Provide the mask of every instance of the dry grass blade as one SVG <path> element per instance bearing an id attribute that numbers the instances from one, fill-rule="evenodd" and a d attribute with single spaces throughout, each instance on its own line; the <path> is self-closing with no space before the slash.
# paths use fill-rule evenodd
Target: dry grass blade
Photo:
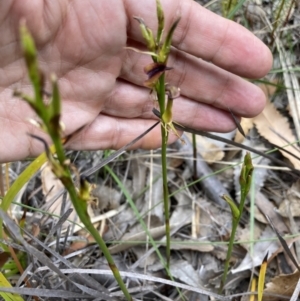
<path id="1" fill-rule="evenodd" d="M 207 176 L 212 174 L 212 170 L 202 158 L 201 154 L 197 153 L 197 162 L 196 160 L 197 168 L 197 178 L 203 178 L 201 184 L 204 188 L 208 195 L 210 199 L 223 208 L 226 208 L 227 204 L 221 197 L 223 194 L 229 195 L 229 193 L 217 177 L 213 176 Z M 188 165 L 192 168 L 193 166 L 193 147 L 189 139 L 185 139 L 187 143 L 179 146 L 180 150 L 186 154 L 190 154 L 190 160 L 186 160 Z"/>
<path id="2" fill-rule="evenodd" d="M 198 135 L 200 135 L 216 140 L 220 141 L 225 143 L 245 150 L 256 154 L 269 159 L 280 166 L 286 167 L 292 171 L 292 173 L 298 177 L 300 177 L 300 171 L 280 160 L 266 153 L 264 153 L 258 150 L 236 142 L 204 131 L 192 129 L 185 126 L 179 124 L 174 121 L 173 123 L 175 127 L 179 130 L 187 132 Z M 153 113 L 158 117 L 160 118 L 160 114 L 158 110 L 154 109 L 153 108 Z"/>
<path id="3" fill-rule="evenodd" d="M 120 156 L 133 145 L 139 140 L 143 137 L 153 129 L 160 123 L 158 122 L 156 122 L 156 123 L 144 132 L 129 143 L 124 146 L 115 152 L 95 166 L 90 169 L 86 171 L 81 174 L 83 177 L 87 177 L 89 176 L 101 168 Z"/>
<path id="4" fill-rule="evenodd" d="M 63 290 L 44 289 L 32 288 L 16 288 L 18 287 L 10 288 L 0 287 L 0 291 L 5 292 L 18 294 L 32 296 L 44 297 L 53 298 L 59 298 L 60 301 L 62 297 L 63 298 L 68 299 L 72 298 L 87 299 L 94 299 L 94 297 L 85 295 L 79 293 L 75 293 Z"/>
<path id="5" fill-rule="evenodd" d="M 261 136 L 270 141 L 273 146 L 292 143 L 297 140 L 292 131 L 289 125 L 288 119 L 281 115 L 276 109 L 273 104 L 269 101 L 266 106 L 264 110 L 261 114 L 254 118 L 254 122 Z M 290 152 L 283 151 L 282 148 L 278 147 L 283 156 L 289 159 L 293 165 L 296 169 L 300 169 L 300 162 L 298 157 L 299 153 L 299 149 L 294 146 L 290 146 L 286 149 Z"/>
<path id="6" fill-rule="evenodd" d="M 20 241 L 28 253 L 38 260 L 43 264 L 54 272 L 59 276 L 66 281 L 73 284 L 79 288 L 83 291 L 89 294 L 94 297 L 98 297 L 100 296 L 105 297 L 108 301 L 110 298 L 109 294 L 101 292 L 99 292 L 99 287 L 101 290 L 101 286 L 97 282 L 93 285 L 95 289 L 91 289 L 87 287 L 75 282 L 68 277 L 63 273 L 61 271 L 44 253 L 40 251 L 28 244 L 22 236 L 18 227 L 9 217 L 4 211 L 0 209 L 0 217 L 5 223 L 7 228 L 12 235 L 16 240 Z M 28 233 L 26 233 L 30 238 L 34 240 L 44 247 L 53 254 L 57 257 L 64 258 L 46 246 L 33 236 Z M 92 279 L 91 283 L 86 281 L 87 277 L 86 279 L 82 279 L 86 284 L 90 285 L 96 281 Z M 66 263 L 66 259 L 63 259 L 63 262 Z M 68 262 L 67 266 L 71 265 Z M 106 291 L 105 289 L 102 291 Z"/>
<path id="7" fill-rule="evenodd" d="M 255 277 L 254 276 L 251 282 L 251 292 L 255 292 L 256 290 L 256 286 L 257 278 Z M 255 296 L 254 294 L 250 296 L 249 301 L 255 301 Z"/>
<path id="8" fill-rule="evenodd" d="M 269 217 L 266 214 L 266 218 L 268 221 L 279 240 L 284 250 L 298 270 L 300 273 L 300 268 L 297 262 L 297 261 L 291 252 L 289 247 L 286 242 L 283 238 L 279 233 Z"/>
<path id="9" fill-rule="evenodd" d="M 133 246 L 142 245 L 143 245 L 147 238 L 148 234 L 144 231 L 132 234 L 125 234 L 120 243 L 109 248 L 111 254 L 115 254 L 128 249 Z M 149 229 L 148 230 L 151 235 L 153 239 L 158 239 L 165 235 L 165 231 L 165 225 Z M 180 225 L 171 225 L 170 227 L 171 231 L 174 227 L 178 227 Z"/>
<path id="10" fill-rule="evenodd" d="M 298 300 L 300 291 L 300 277 L 299 279 L 296 286 L 292 296 L 291 295 L 290 301 L 294 301 Z"/>
<path id="11" fill-rule="evenodd" d="M 168 280 L 161 278 L 156 277 L 137 273 L 125 272 L 120 271 L 121 276 L 135 279 L 144 280 L 150 281 L 156 283 L 160 283 L 184 289 L 198 293 L 207 296 L 209 296 L 218 300 L 224 301 L 228 301 L 232 299 L 230 297 L 226 297 L 204 289 L 200 289 L 200 288 L 187 285 L 177 282 Z M 110 270 L 92 269 L 62 269 L 61 271 L 64 273 L 69 274 L 76 273 L 84 275 L 87 274 L 112 275 L 112 272 Z M 115 296 L 120 294 L 118 293 L 112 293 Z"/>
<path id="12" fill-rule="evenodd" d="M 233 113 L 231 109 L 229 107 L 228 110 L 230 113 L 234 121 L 235 125 L 236 125 L 239 132 L 242 136 L 246 138 L 246 135 L 240 123 L 236 117 Z"/>
<path id="13" fill-rule="evenodd" d="M 287 87 L 286 91 L 292 115 L 297 136 L 298 139 L 300 139 L 300 88 L 299 83 L 294 71 L 292 69 L 293 64 L 291 62 L 289 55 L 286 51 L 281 41 L 276 33 L 274 33 L 276 47 L 279 54 L 280 60 L 282 66 L 285 85 Z M 271 31 L 275 31 L 271 23 L 262 9 L 260 13 L 264 20 L 264 21 Z"/>
<path id="14" fill-rule="evenodd" d="M 44 242 L 46 244 L 47 242 L 63 224 L 69 217 L 73 210 L 72 208 L 69 208 L 60 218 L 54 227 L 51 229 Z"/>
<path id="15" fill-rule="evenodd" d="M 263 295 L 264 286 L 265 282 L 265 276 L 267 267 L 268 251 L 261 265 L 260 272 L 259 271 L 258 286 L 258 301 L 262 301 Z"/>
<path id="16" fill-rule="evenodd" d="M 16 243 L 9 241 L 8 241 L 4 239 L 0 239 L 0 242 L 17 250 L 21 250 L 20 251 L 24 252 L 26 251 L 24 247 Z"/>
<path id="17" fill-rule="evenodd" d="M 5 222 L 6 226 L 6 227 L 13 237 L 22 244 L 29 254 L 30 254 L 36 258 L 42 263 L 46 266 L 47 266 L 65 280 L 68 281 L 72 282 L 71 280 L 62 273 L 60 271 L 45 254 L 36 249 L 26 242 L 24 238 L 22 236 L 19 228 L 1 208 L 0 210 L 0 218 Z"/>
<path id="18" fill-rule="evenodd" d="M 106 300 L 111 300 L 111 297 L 109 291 L 90 276 L 86 275 L 83 278 L 80 274 L 77 274 L 73 275 L 77 282 L 85 283 L 85 287 L 83 287 L 77 283 L 73 283 L 77 286 L 84 290 L 88 290 L 88 287 L 90 287 L 94 290 L 98 291 Z M 39 240 L 27 232 L 26 235 L 28 235 L 31 239 L 42 247 L 46 250 L 52 255 L 59 260 L 58 263 L 60 262 L 64 264 L 68 267 L 70 268 L 74 268 L 73 264 L 69 262 L 62 256 L 48 247 L 43 243 Z"/>

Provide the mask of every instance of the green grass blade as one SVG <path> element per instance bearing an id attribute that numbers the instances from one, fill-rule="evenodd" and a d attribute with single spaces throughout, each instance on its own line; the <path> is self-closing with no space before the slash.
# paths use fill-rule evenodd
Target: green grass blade
<path id="1" fill-rule="evenodd" d="M 148 237 L 150 242 L 155 250 L 158 256 L 168 275 L 173 282 L 175 280 L 174 279 L 166 262 L 162 256 L 155 241 L 152 237 L 142 217 L 136 207 L 128 191 L 118 177 L 109 166 L 105 166 L 105 168 L 109 173 L 115 181 L 122 191 L 137 218 Z M 183 300 L 185 299 L 180 290 L 177 288 L 178 292 L 181 297 L 182 301 Z M 167 245 L 167 240 L 166 243 Z"/>
<path id="2" fill-rule="evenodd" d="M 11 293 L 1 292 L 0 290 L 0 296 L 6 301 L 24 301 L 24 300 L 20 295 Z M 10 283 L 7 280 L 1 272 L 0 273 L 0 287 L 12 288 L 10 287 L 12 287 Z"/>
<path id="3" fill-rule="evenodd" d="M 25 184 L 30 180 L 47 160 L 48 160 L 46 156 L 45 152 L 44 152 L 31 163 L 30 164 L 18 177 L 11 186 L 9 190 L 8 190 L 1 203 L 0 207 L 3 211 L 7 211 L 10 205 L 14 200 L 17 195 Z M 0 218 L 0 237 L 2 240 L 3 236 L 3 232 L 2 221 Z M 54 151 L 54 146 L 51 146 L 50 149 L 53 153 Z M 4 246 L 1 243 L 2 247 Z M 3 247 L 6 249 L 6 246 Z"/>

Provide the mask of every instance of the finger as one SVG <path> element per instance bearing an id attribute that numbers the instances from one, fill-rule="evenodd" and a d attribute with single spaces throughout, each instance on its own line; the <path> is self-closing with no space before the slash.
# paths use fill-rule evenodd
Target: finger
<path id="1" fill-rule="evenodd" d="M 69 141 L 66 146 L 68 149 L 79 150 L 117 149 L 118 149 L 130 142 L 145 131 L 156 122 L 153 120 L 145 120 L 141 119 L 131 120 L 119 118 L 115 118 L 103 115 L 99 115 L 94 122 L 83 129 Z M 40 141 L 29 136 L 27 133 L 30 133 L 42 138 L 50 145 L 51 141 L 47 135 L 35 127 L 25 122 L 20 132 L 16 132 L 14 136 L 8 135 L 3 135 L 3 140 L 9 141 L 9 145 L 7 144 L 0 148 L 1 157 L 0 162 L 10 162 L 23 159 L 27 157 L 35 157 L 45 151 L 44 146 Z M 134 145 L 132 148 L 155 149 L 161 146 L 161 141 L 160 126 L 157 126 L 153 131 L 149 133 Z M 169 143 L 176 141 L 177 137 L 172 133 L 169 134 Z"/>
<path id="2" fill-rule="evenodd" d="M 42 138 L 51 146 L 51 142 L 48 136 L 41 130 L 31 124 L 27 121 L 20 120 L 17 122 L 7 119 L 3 119 L 0 124 L 3 131 L 1 135 L 0 152 L 0 163 L 11 162 L 24 159 L 28 157 L 34 157 L 42 153 L 45 149 L 43 144 L 35 139 L 31 138 L 28 134 L 32 134 Z"/>
<path id="3" fill-rule="evenodd" d="M 264 76 L 270 69 L 272 65 L 272 55 L 268 48 L 257 38 L 249 31 L 238 24 L 215 14 L 202 7 L 197 2 L 190 0 L 161 0 L 165 15 L 165 27 L 167 31 L 176 18 L 181 17 L 179 24 L 175 31 L 173 39 L 173 45 L 179 49 L 195 56 L 200 57 L 236 74 L 250 78 L 255 78 Z M 149 27 L 155 31 L 157 27 L 157 23 L 155 1 L 150 0 L 144 1 L 142 6 L 136 5 L 136 0 L 127 0 L 128 35 L 135 40 L 143 42 L 138 23 L 131 17 L 136 16 L 142 17 Z"/>
<path id="4" fill-rule="evenodd" d="M 173 119 L 181 124 L 205 131 L 227 132 L 237 128 L 230 113 L 226 111 L 201 103 L 196 102 L 182 96 L 175 99 L 173 106 Z M 110 100 L 106 104 L 102 112 L 110 116 L 114 116 L 124 118 L 149 119 L 153 119 L 155 118 L 152 112 L 153 107 L 157 104 L 152 100 L 148 89 L 133 85 L 119 80 Z"/>
<path id="5" fill-rule="evenodd" d="M 100 114 L 90 125 L 86 127 L 77 135 L 68 142 L 67 147 L 71 149 L 80 150 L 116 149 L 119 149 L 133 140 L 140 135 L 155 123 L 155 121 L 150 119 L 131 119 L 117 118 Z M 132 149 L 142 148 L 143 149 L 155 149 L 161 146 L 161 139 L 160 126 L 157 126 L 151 131 L 133 145 Z M 176 141 L 177 137 L 170 131 L 169 139 L 169 143 Z"/>
<path id="6" fill-rule="evenodd" d="M 177 50 L 173 50 L 168 62 L 168 66 L 174 68 L 166 73 L 166 81 L 171 84 L 177 86 L 181 89 L 181 94 L 190 99 L 212 105 L 227 110 L 228 107 L 233 110 L 235 114 L 246 117 L 251 117 L 260 113 L 264 107 L 265 103 L 265 95 L 258 87 L 236 75 L 222 69 L 212 64 Z M 152 61 L 147 55 L 143 55 L 128 49 L 124 61 L 121 77 L 137 85 L 142 85 L 147 78 L 146 74 L 142 71 L 145 66 Z"/>
<path id="7" fill-rule="evenodd" d="M 5 89 L 0 96 L 0 126 L 1 130 L 0 145 L 0 162 L 8 162 L 17 160 L 21 160 L 27 157 L 35 156 L 39 154 L 44 150 L 44 146 L 38 141 L 29 137 L 28 133 L 36 135 L 46 139 L 50 146 L 51 142 L 49 138 L 43 131 L 32 124 L 35 120 L 35 125 L 39 119 L 36 114 L 25 101 L 11 96 L 13 95 L 12 89 Z M 65 99 L 62 103 L 62 120 L 61 120 L 65 127 L 64 135 L 68 135 L 85 125 L 88 124 L 97 117 L 101 109 L 101 103 L 94 105 L 95 101 L 88 101 L 84 104 L 77 101 L 73 101 L 69 99 Z M 30 88 L 22 87 L 17 90 L 23 91 L 25 95 L 30 95 L 32 92 Z"/>

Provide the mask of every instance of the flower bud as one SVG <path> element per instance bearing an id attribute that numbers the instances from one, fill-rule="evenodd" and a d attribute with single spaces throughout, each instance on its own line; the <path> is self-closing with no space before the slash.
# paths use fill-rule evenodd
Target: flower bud
<path id="1" fill-rule="evenodd" d="M 140 25 L 141 31 L 143 36 L 146 41 L 148 50 L 153 51 L 155 51 L 156 45 L 154 37 L 152 31 L 146 25 L 143 19 L 138 17 L 134 17 L 134 19 L 138 21 Z"/>

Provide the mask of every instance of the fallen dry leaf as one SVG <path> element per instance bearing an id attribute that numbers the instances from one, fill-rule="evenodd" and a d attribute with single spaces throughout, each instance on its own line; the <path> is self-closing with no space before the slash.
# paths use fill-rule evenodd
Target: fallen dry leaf
<path id="1" fill-rule="evenodd" d="M 65 256 L 72 253 L 76 251 L 84 248 L 90 243 L 94 243 L 95 241 L 93 237 L 90 234 L 86 233 L 86 235 L 80 237 L 85 237 L 85 239 L 79 238 L 79 240 L 77 241 L 72 242 L 70 246 L 64 251 L 64 256 Z"/>
<path id="2" fill-rule="evenodd" d="M 253 118 L 241 118 L 241 120 L 240 124 L 246 136 L 247 134 L 248 136 L 249 130 L 253 128 L 254 124 L 253 123 Z M 238 143 L 242 143 L 244 140 L 245 138 L 237 129 L 236 134 L 234 140 L 234 141 Z"/>
<path id="3" fill-rule="evenodd" d="M 287 296 L 288 297 L 292 296 L 294 290 L 299 279 L 300 274 L 298 270 L 295 273 L 287 275 L 281 275 L 277 276 L 271 280 L 272 281 L 266 284 L 266 288 L 263 293 L 269 293 Z M 282 299 L 283 298 L 264 295 L 264 301 L 281 301 Z"/>
<path id="4" fill-rule="evenodd" d="M 100 184 L 102 185 L 97 185 L 92 189 L 91 194 L 91 198 L 95 198 L 96 202 L 97 210 L 101 211 L 105 209 L 116 209 L 120 206 L 120 202 L 122 194 L 117 190 L 111 187 L 104 185 Z"/>
<path id="5" fill-rule="evenodd" d="M 203 287 L 203 284 L 199 275 L 199 274 L 192 266 L 188 261 L 182 260 L 173 260 L 170 265 L 170 271 L 173 277 L 174 277 L 181 280 L 182 282 L 195 287 Z"/>
<path id="6" fill-rule="evenodd" d="M 222 160 L 224 156 L 224 151 L 212 140 L 208 138 L 197 135 L 196 138 L 197 150 L 201 155 L 205 161 L 209 163 Z M 187 132 L 187 137 L 188 137 L 191 142 L 192 140 L 192 135 L 188 133 Z"/>
<path id="7" fill-rule="evenodd" d="M 272 103 L 268 102 L 264 110 L 261 114 L 254 118 L 254 122 L 260 135 L 272 143 L 279 146 L 284 146 L 297 140 L 295 136 L 290 129 L 289 124 L 287 118 L 281 115 L 275 108 Z M 295 168 L 300 169 L 300 161 L 291 155 L 283 151 L 279 150 L 285 158 L 289 159 Z M 290 146 L 284 148 L 287 150 L 297 156 L 299 156 L 299 149 L 294 145 Z"/>
<path id="8" fill-rule="evenodd" d="M 211 242 L 198 240 L 197 241 L 189 240 L 172 239 L 171 249 L 174 250 L 184 250 L 184 249 L 188 250 L 192 250 L 202 252 L 211 252 L 214 248 L 214 247 Z"/>
<path id="9" fill-rule="evenodd" d="M 45 200 L 49 205 L 47 211 L 56 215 L 61 216 L 61 208 L 63 197 L 61 193 L 64 189 L 64 187 L 60 180 L 53 173 L 49 164 L 45 163 L 42 168 L 41 175 L 42 189 L 43 193 L 46 198 Z M 66 203 L 65 210 L 68 210 L 69 208 L 73 208 L 72 212 L 68 219 L 71 220 L 75 220 L 76 215 L 76 211 L 75 211 L 71 202 L 69 198 L 67 198 Z M 63 228 L 66 228 L 70 224 L 67 220 L 63 225 Z M 61 194 L 61 196 L 58 195 Z"/>
<path id="10" fill-rule="evenodd" d="M 247 224 L 246 223 L 245 227 L 239 230 L 236 235 L 236 240 L 241 241 L 240 245 L 246 250 L 249 251 L 250 247 L 250 243 L 246 243 L 251 240 L 252 237 L 255 241 L 256 240 L 261 236 L 262 231 L 262 227 L 257 223 L 256 224 L 255 222 L 252 236 L 251 237 L 250 226 L 251 225 Z"/>
<path id="11" fill-rule="evenodd" d="M 233 274 L 244 271 L 250 269 L 250 270 L 254 267 L 260 266 L 266 254 L 269 253 L 270 258 L 272 254 L 277 251 L 280 246 L 279 242 L 278 241 L 270 240 L 272 241 L 264 240 L 274 236 L 274 233 L 271 227 L 267 226 L 260 237 L 261 241 L 259 241 L 254 244 L 253 253 L 253 257 L 251 257 L 249 251 L 247 254 L 240 264 L 237 268 L 230 270 Z"/>
<path id="12" fill-rule="evenodd" d="M 281 216 L 286 217 L 292 216 L 295 217 L 299 217 L 300 215 L 300 180 L 298 180 L 288 189 L 286 198 L 280 205 L 278 209 L 278 212 Z"/>
<path id="13" fill-rule="evenodd" d="M 264 194 L 259 191 L 256 194 L 256 205 L 259 210 L 264 213 L 255 213 L 255 218 L 262 223 L 267 224 L 268 224 L 268 221 L 266 220 L 264 215 L 267 215 L 273 222 L 276 226 L 276 229 L 281 233 L 288 232 L 288 229 L 284 221 L 280 215 L 276 213 L 275 209 L 274 211 L 274 206 L 271 202 Z"/>

